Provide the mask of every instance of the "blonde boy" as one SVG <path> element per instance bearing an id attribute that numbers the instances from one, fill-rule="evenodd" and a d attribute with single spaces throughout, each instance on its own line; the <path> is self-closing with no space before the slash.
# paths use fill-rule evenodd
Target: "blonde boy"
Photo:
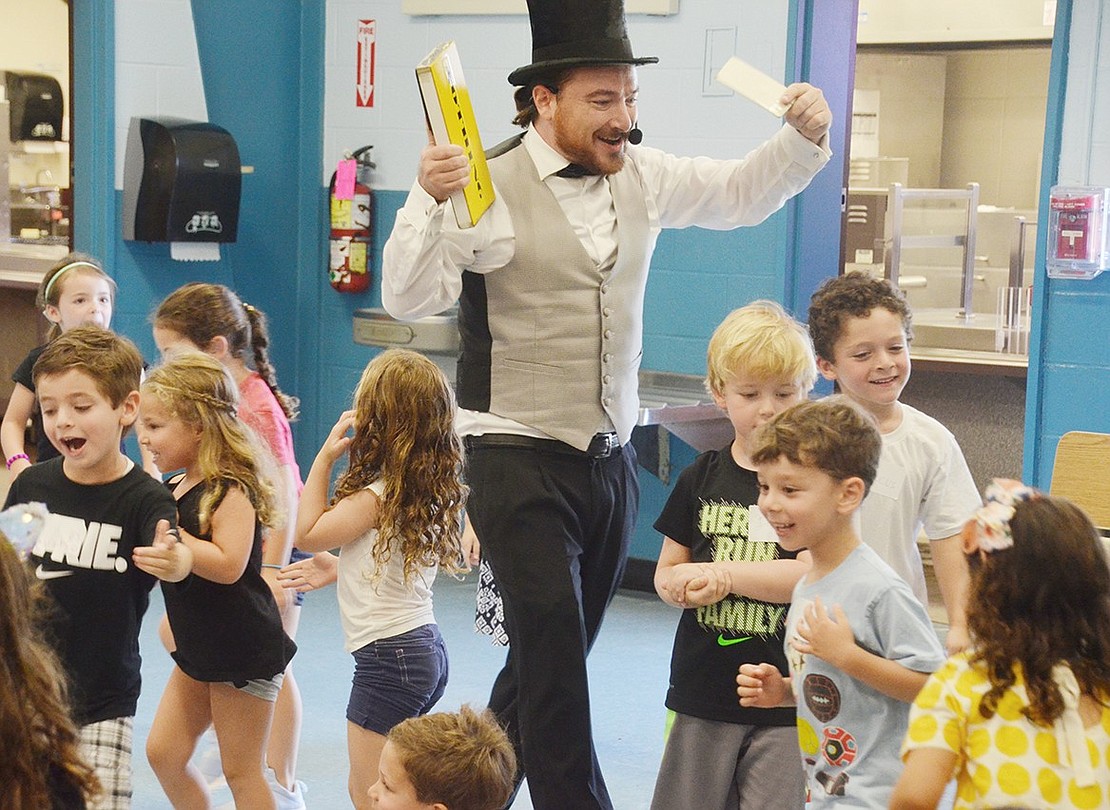
<path id="1" fill-rule="evenodd" d="M 762 711 L 737 705 L 734 682 L 740 664 L 770 661 L 785 667 L 782 650 L 784 621 L 791 589 L 807 567 L 808 553 L 784 550 L 755 505 L 759 491 L 747 441 L 755 429 L 786 408 L 804 400 L 816 380 L 815 358 L 805 330 L 774 302 L 760 300 L 728 314 L 709 342 L 707 389 L 732 422 L 735 438 L 724 448 L 703 453 L 682 473 L 655 527 L 665 536 L 655 576 L 655 587 L 663 601 L 684 609 L 676 632 L 666 704 L 672 721 L 652 803 L 653 810 L 802 807 L 803 776 L 797 765 L 793 710 Z"/>
<path id="2" fill-rule="evenodd" d="M 740 704 L 753 707 L 776 707 L 797 703 L 797 732 L 812 808 L 886 808 L 901 768 L 898 749 L 907 727 L 909 706 L 929 674 L 944 662 L 944 654 L 924 608 L 903 580 L 856 534 L 852 519 L 874 481 L 883 442 L 867 414 L 840 398 L 800 404 L 775 417 L 754 438 L 751 453 L 759 474 L 759 506 L 786 550 L 809 549 L 813 565 L 794 589 L 786 625 L 786 654 L 790 669 L 769 662 L 741 665 L 737 679 Z"/>
<path id="3" fill-rule="evenodd" d="M 177 582 L 190 573 L 192 553 L 175 539 L 171 526 L 176 524 L 176 505 L 168 490 L 120 452 L 120 439 L 137 419 L 142 358 L 132 342 L 100 327 L 81 326 L 66 331 L 48 345 L 34 365 L 34 380 L 46 433 L 62 456 L 28 467 L 11 485 L 5 505 L 43 502 L 50 513 L 29 558 L 54 604 L 47 632 L 71 681 L 75 717 L 80 727 L 82 754 L 93 765 L 104 792 L 92 807 L 124 810 L 131 805 L 131 732 L 140 686 L 139 630 L 156 577 Z M 138 569 L 139 548 L 153 543 L 158 547 L 153 567 Z"/>
<path id="4" fill-rule="evenodd" d="M 516 762 L 512 745 L 492 714 L 488 710 L 478 713 L 464 705 L 457 713 L 434 713 L 408 719 L 393 727 L 389 733 L 379 761 L 379 779 L 368 791 L 376 810 L 501 810 L 513 790 Z"/>
<path id="5" fill-rule="evenodd" d="M 965 522 L 982 503 L 961 449 L 952 434 L 938 421 L 898 400 L 910 376 L 911 313 L 903 297 L 887 280 L 856 272 L 827 280 L 812 297 L 809 313 L 809 327 L 822 376 L 837 383 L 840 392 L 875 417 L 882 435 L 883 450 L 875 483 L 860 511 L 861 537 L 907 582 L 924 605 L 928 603 L 923 567 L 916 540 L 923 531 L 929 540 L 935 574 L 950 622 L 946 648 L 953 653 L 967 646 L 966 606 L 969 577 L 958 535 Z"/>

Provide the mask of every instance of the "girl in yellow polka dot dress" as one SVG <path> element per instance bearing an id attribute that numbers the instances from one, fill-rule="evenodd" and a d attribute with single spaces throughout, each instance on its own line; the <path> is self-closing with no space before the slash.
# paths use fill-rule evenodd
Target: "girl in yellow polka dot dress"
<path id="1" fill-rule="evenodd" d="M 950 778 L 957 779 L 956 808 L 1110 808 L 1110 565 L 1093 525 L 1082 511 L 1066 500 L 1050 497 L 1015 482 L 996 480 L 986 490 L 986 504 L 966 526 L 962 538 L 972 571 L 972 592 L 968 613 L 974 648 L 951 658 L 928 681 L 914 703 L 903 751 L 906 766 L 891 803 L 892 810 L 935 808 Z"/>

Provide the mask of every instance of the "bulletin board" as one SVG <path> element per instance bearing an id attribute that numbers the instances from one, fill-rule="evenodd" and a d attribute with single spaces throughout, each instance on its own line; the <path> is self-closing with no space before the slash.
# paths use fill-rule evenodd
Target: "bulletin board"
<path id="1" fill-rule="evenodd" d="M 499 14 L 527 14 L 526 0 L 402 0 L 402 12 L 411 15 L 468 15 Z M 677 15 L 679 0 L 625 0 L 625 14 Z"/>

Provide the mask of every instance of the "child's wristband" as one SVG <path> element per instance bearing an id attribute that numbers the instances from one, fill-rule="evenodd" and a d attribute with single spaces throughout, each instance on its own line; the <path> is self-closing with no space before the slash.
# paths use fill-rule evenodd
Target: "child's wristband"
<path id="1" fill-rule="evenodd" d="M 261 566 L 263 568 L 268 568 L 280 570 L 285 566 L 278 564 L 274 564 L 262 563 Z"/>
<path id="2" fill-rule="evenodd" d="M 25 460 L 30 461 L 29 456 L 25 453 L 18 453 L 9 457 L 6 461 L 6 466 L 9 471 L 12 465 L 17 461 L 21 459 Z"/>

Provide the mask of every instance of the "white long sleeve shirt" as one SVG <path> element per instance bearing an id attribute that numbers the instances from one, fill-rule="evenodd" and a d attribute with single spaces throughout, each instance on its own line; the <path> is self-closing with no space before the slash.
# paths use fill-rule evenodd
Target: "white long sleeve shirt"
<path id="1" fill-rule="evenodd" d="M 721 231 L 760 223 L 801 190 L 829 160 L 828 146 L 814 144 L 786 125 L 777 134 L 742 159 L 721 160 L 704 157 L 678 157 L 650 147 L 629 147 L 627 159 L 634 162 L 640 171 L 653 240 L 661 229 L 695 226 Z M 457 302 L 462 286 L 462 272 L 489 273 L 501 268 L 513 257 L 515 241 L 511 213 L 500 195 L 473 229 L 458 229 L 449 202 L 439 203 L 415 182 L 404 205 L 398 212 L 392 232 L 383 250 L 382 304 L 395 318 L 410 319 L 440 312 Z M 589 256 L 602 267 L 610 261 L 616 249 L 616 217 L 607 177 L 561 178 L 554 175 L 568 163 L 533 129 L 527 130 L 523 142 L 543 182 L 550 189 Z M 461 434 L 504 432 L 544 437 L 541 431 L 492 414 L 460 410 L 458 424 Z"/>

